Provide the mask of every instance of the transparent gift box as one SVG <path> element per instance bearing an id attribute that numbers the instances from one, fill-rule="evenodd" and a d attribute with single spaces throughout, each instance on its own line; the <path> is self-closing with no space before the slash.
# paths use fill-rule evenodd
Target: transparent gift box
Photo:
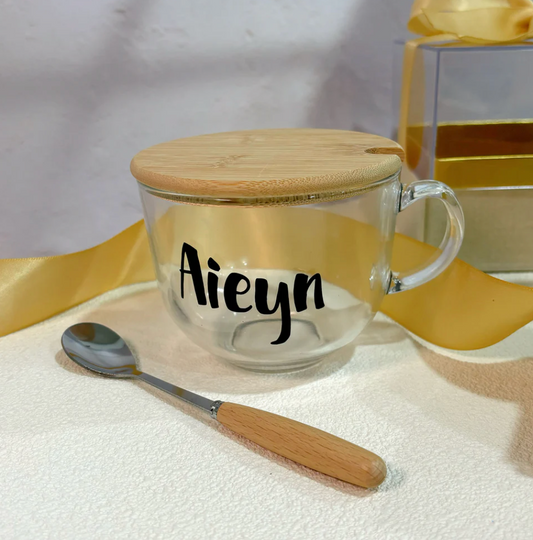
<path id="1" fill-rule="evenodd" d="M 402 83 L 404 88 L 403 100 L 409 100 L 404 115 L 404 141 L 407 165 L 404 169 L 407 183 L 413 179 L 435 178 L 453 188 L 464 210 L 466 227 L 464 241 L 459 257 L 479 269 L 489 272 L 512 272 L 533 271 L 533 93 L 533 42 L 502 46 L 478 46 L 459 43 L 422 44 L 415 49 L 412 72 L 407 77 L 402 73 L 404 42 L 397 44 L 395 57 L 396 113 L 400 116 Z M 419 213 L 406 231 L 421 240 L 437 246 L 446 225 L 446 217 L 432 201 L 427 201 L 425 213 Z"/>

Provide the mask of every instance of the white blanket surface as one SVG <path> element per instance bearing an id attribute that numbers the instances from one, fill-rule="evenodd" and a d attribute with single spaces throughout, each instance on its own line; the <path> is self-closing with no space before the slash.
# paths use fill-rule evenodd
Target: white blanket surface
<path id="1" fill-rule="evenodd" d="M 311 369 L 291 374 L 262 375 L 233 368 L 192 345 L 169 318 L 154 283 L 118 289 L 42 323 L 0 339 L 0 537 L 5 539 L 136 538 L 225 539 L 475 539 L 494 538 L 531 539 L 533 528 L 533 324 L 526 327 L 498 345 L 476 352 L 456 353 L 421 344 L 381 314 L 360 337 L 355 347 Z M 389 469 L 387 481 L 376 490 L 361 489 L 313 472 L 238 438 L 197 410 L 141 383 L 113 380 L 90 374 L 73 364 L 61 350 L 60 335 L 71 323 L 93 321 L 109 325 L 134 346 L 144 371 L 209 397 L 237 402 L 287 416 L 325 430 L 371 450 L 383 457 Z"/>

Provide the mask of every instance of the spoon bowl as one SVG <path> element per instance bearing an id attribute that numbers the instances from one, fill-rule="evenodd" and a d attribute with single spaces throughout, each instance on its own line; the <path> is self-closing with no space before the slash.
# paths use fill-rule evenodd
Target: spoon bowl
<path id="1" fill-rule="evenodd" d="M 62 346 L 69 358 L 84 368 L 102 375 L 120 378 L 134 378 L 140 374 L 136 364 L 136 360 L 128 346 L 120 336 L 108 327 L 97 323 L 82 323 L 69 327 L 62 336 Z"/>

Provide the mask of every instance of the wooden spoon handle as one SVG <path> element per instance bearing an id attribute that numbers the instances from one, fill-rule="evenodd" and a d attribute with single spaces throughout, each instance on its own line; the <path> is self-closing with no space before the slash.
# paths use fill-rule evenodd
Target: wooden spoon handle
<path id="1" fill-rule="evenodd" d="M 232 431 L 277 454 L 325 474 L 362 487 L 375 487 L 382 483 L 386 476 L 386 465 L 380 457 L 369 451 L 328 433 L 293 420 L 264 411 L 224 401 L 218 409 L 217 420 Z"/>

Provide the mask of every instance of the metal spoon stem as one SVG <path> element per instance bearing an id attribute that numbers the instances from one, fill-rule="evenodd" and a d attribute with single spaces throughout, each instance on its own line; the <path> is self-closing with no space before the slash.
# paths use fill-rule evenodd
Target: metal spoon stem
<path id="1" fill-rule="evenodd" d="M 216 408 L 218 402 L 211 400 L 192 392 L 169 383 L 158 378 L 143 372 L 139 372 L 135 377 L 151 385 L 156 388 L 195 406 L 212 415 L 213 415 L 213 409 Z"/>

